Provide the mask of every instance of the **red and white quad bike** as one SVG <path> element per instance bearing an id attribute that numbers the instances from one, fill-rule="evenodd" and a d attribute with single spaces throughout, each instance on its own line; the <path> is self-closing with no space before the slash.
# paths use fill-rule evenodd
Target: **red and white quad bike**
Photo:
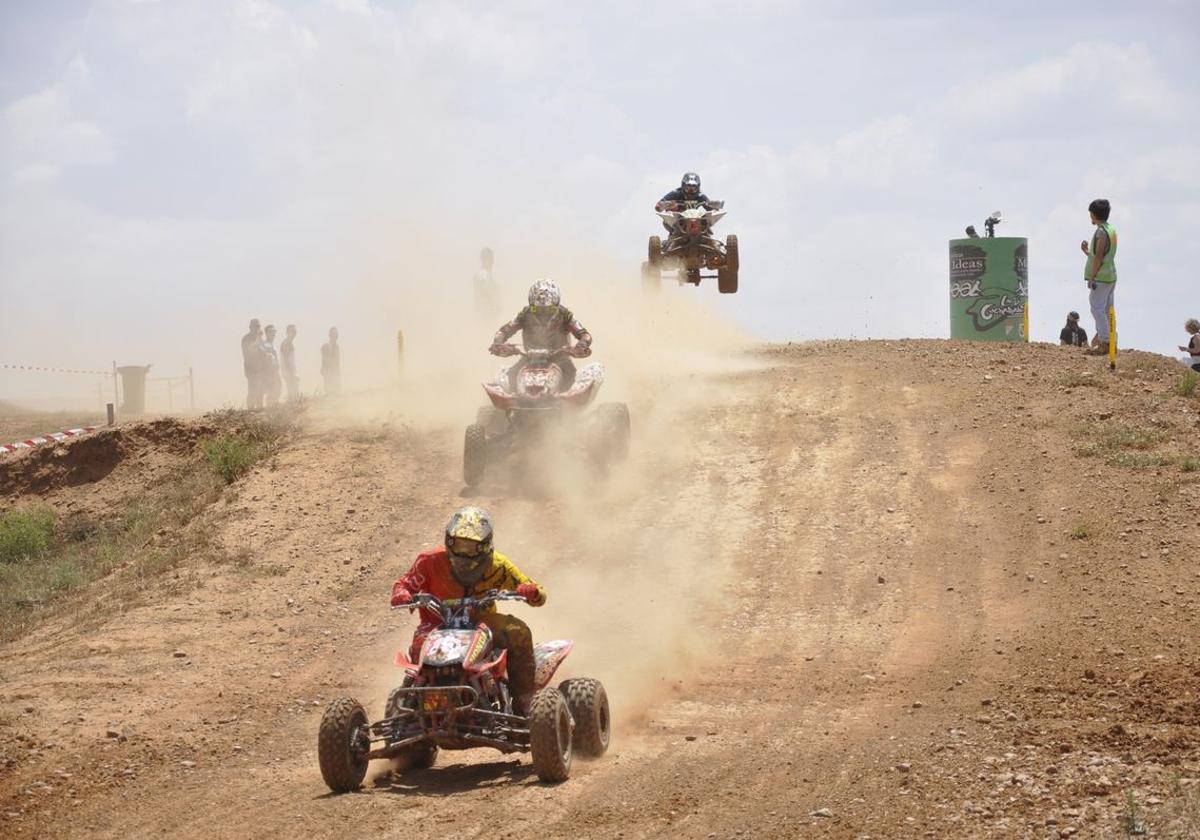
<path id="1" fill-rule="evenodd" d="M 516 374 L 514 391 L 510 369 L 502 369 L 492 381 L 482 384 L 491 404 L 480 408 L 475 422 L 466 428 L 464 438 L 463 481 L 469 488 L 479 484 L 490 465 L 536 449 L 551 429 L 563 429 L 582 446 L 594 465 L 604 471 L 610 462 L 624 460 L 628 455 L 631 429 L 629 412 L 626 403 L 604 403 L 585 416 L 585 410 L 593 401 L 604 379 L 604 367 L 596 362 L 579 369 L 573 382 L 564 389 L 563 356 L 577 354 L 574 348 L 524 350 L 508 344 L 498 346 L 503 355 L 521 355 L 525 362 Z"/>
<path id="2" fill-rule="evenodd" d="M 402 650 L 396 654 L 395 663 L 405 671 L 403 683 L 388 695 L 383 719 L 371 724 L 361 703 L 349 696 L 333 700 L 322 717 L 318 737 L 318 760 L 323 779 L 335 794 L 359 789 L 372 759 L 389 759 L 398 770 L 431 768 L 440 748 L 456 750 L 490 746 L 505 753 L 530 752 L 535 773 L 545 782 L 564 782 L 569 776 L 574 754 L 597 759 L 606 752 L 610 738 L 610 712 L 606 692 L 598 679 L 570 678 L 553 687 L 548 684 L 574 643 L 563 639 L 535 645 L 535 691 L 527 717 L 515 714 L 507 674 L 507 650 L 495 648 L 491 630 L 476 617 L 480 609 L 499 601 L 526 600 L 513 592 L 492 590 L 481 597 L 440 601 L 429 594 L 418 594 L 406 609 L 426 608 L 441 615 L 443 624 L 428 635 L 414 664 Z"/>
<path id="3" fill-rule="evenodd" d="M 728 235 L 723 243 L 712 235 L 712 227 L 725 216 L 724 201 L 685 201 L 681 202 L 662 202 L 657 213 L 670 230 L 667 242 L 657 235 L 649 237 L 648 260 L 642 267 L 644 290 L 657 291 L 660 287 L 663 270 L 675 270 L 679 284 L 699 285 L 703 278 L 711 279 L 714 275 L 701 273 L 701 269 L 716 270 L 719 292 L 725 294 L 737 293 L 738 285 L 739 258 L 737 235 Z"/>

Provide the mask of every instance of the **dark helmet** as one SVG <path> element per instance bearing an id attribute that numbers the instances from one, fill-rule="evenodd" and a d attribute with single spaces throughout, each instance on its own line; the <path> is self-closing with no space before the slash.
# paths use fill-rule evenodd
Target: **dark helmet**
<path id="1" fill-rule="evenodd" d="M 681 188 L 685 195 L 691 198 L 699 195 L 701 190 L 701 183 L 700 176 L 694 172 L 687 172 L 682 176 L 681 183 Z"/>
<path id="2" fill-rule="evenodd" d="M 474 587 L 490 569 L 493 556 L 493 529 L 490 514 L 484 509 L 472 505 L 460 509 L 453 514 L 446 526 L 444 543 L 448 553 L 453 576 L 463 587 Z"/>
<path id="3" fill-rule="evenodd" d="M 1070 311 L 1067 316 L 1068 321 L 1078 321 L 1080 317 L 1079 313 L 1074 311 Z"/>

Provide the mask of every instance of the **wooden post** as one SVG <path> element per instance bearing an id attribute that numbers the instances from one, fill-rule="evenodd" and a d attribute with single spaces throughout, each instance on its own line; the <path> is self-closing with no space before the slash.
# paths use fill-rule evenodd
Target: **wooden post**
<path id="1" fill-rule="evenodd" d="M 117 367 L 115 359 L 112 364 L 113 375 L 113 383 L 114 387 L 113 389 L 114 399 L 113 403 L 114 407 L 119 406 L 120 400 L 119 401 L 118 378 Z"/>
<path id="2" fill-rule="evenodd" d="M 107 425 L 111 427 L 115 424 L 115 418 L 114 403 L 106 403 L 106 413 Z"/>
<path id="3" fill-rule="evenodd" d="M 397 330 L 397 345 L 399 368 L 400 377 L 403 377 L 405 370 L 404 334 L 402 330 Z"/>
<path id="4" fill-rule="evenodd" d="M 193 368 L 189 366 L 188 373 L 189 396 L 190 412 L 195 415 L 195 406 L 194 383 Z"/>

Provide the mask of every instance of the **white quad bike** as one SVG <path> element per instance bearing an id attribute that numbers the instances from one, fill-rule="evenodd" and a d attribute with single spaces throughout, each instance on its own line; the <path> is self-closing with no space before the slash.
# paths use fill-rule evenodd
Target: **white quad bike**
<path id="1" fill-rule="evenodd" d="M 703 278 L 712 278 L 713 274 L 701 275 L 701 269 L 715 270 L 719 293 L 730 294 L 737 292 L 739 263 L 737 235 L 728 235 L 723 243 L 712 235 L 712 227 L 725 216 L 724 201 L 661 202 L 657 213 L 671 231 L 665 243 L 659 235 L 649 237 L 648 259 L 642 266 L 643 289 L 656 292 L 660 287 L 663 270 L 675 271 L 679 284 L 699 285 Z"/>
<path id="2" fill-rule="evenodd" d="M 628 456 L 631 434 L 630 414 L 626 403 L 602 403 L 589 413 L 584 412 L 594 400 L 604 379 L 604 367 L 597 363 L 584 366 L 577 373 L 573 383 L 566 387 L 561 359 L 565 356 L 584 357 L 576 348 L 563 347 L 556 350 L 538 349 L 524 350 L 508 343 L 494 348 L 495 355 L 524 356 L 524 363 L 514 377 L 508 368 L 501 369 L 493 380 L 482 385 L 491 404 L 479 408 L 475 422 L 467 427 L 464 434 L 463 477 L 467 488 L 478 486 L 487 471 L 499 465 L 520 472 L 524 459 L 542 451 L 544 442 L 553 429 L 566 430 L 568 440 L 581 448 L 591 463 L 603 473 L 611 463 L 622 461 Z"/>

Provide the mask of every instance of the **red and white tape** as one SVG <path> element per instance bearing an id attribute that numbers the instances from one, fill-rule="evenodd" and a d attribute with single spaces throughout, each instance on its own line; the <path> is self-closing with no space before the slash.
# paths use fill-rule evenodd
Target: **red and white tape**
<path id="1" fill-rule="evenodd" d="M 0 452 L 9 452 L 21 449 L 26 449 L 53 442 L 59 442 L 91 432 L 99 428 L 93 425 L 87 427 L 77 428 L 54 433 L 9 444 L 0 444 Z"/>
<path id="2" fill-rule="evenodd" d="M 11 370 L 21 370 L 35 372 L 58 372 L 74 374 L 83 374 L 113 377 L 114 375 L 113 371 L 107 371 L 80 369 L 73 369 L 44 366 L 26 365 L 21 365 L 5 363 L 0 364 L 0 369 Z"/>

